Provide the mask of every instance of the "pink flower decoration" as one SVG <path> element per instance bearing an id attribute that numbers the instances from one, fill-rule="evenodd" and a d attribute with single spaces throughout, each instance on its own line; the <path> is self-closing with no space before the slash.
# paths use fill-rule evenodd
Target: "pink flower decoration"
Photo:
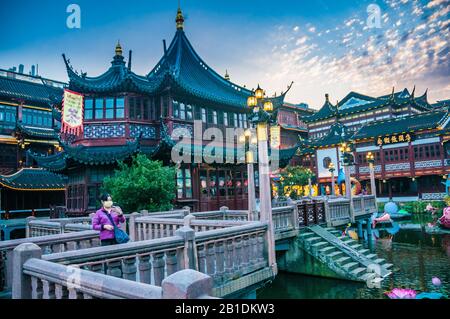
<path id="1" fill-rule="evenodd" d="M 384 293 L 391 299 L 415 299 L 416 297 L 416 291 L 411 289 L 398 288 L 394 288 L 392 291 Z"/>
<path id="2" fill-rule="evenodd" d="M 432 284 L 437 287 L 440 287 L 442 283 L 440 279 L 437 277 L 433 277 L 432 280 Z"/>

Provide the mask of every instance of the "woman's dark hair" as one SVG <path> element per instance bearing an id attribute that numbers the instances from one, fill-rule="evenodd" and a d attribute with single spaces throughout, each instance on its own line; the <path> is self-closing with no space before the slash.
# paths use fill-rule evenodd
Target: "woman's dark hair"
<path id="1" fill-rule="evenodd" d="M 103 201 L 107 201 L 109 196 L 110 197 L 112 198 L 112 196 L 108 193 L 104 193 L 100 196 L 100 200 Z"/>

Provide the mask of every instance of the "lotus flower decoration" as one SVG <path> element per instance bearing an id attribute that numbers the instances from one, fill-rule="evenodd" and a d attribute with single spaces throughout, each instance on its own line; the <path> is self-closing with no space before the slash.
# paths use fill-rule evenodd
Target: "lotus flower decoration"
<path id="1" fill-rule="evenodd" d="M 401 288 L 395 288 L 388 292 L 384 293 L 391 299 L 415 299 L 417 294 L 415 290 L 411 289 Z"/>

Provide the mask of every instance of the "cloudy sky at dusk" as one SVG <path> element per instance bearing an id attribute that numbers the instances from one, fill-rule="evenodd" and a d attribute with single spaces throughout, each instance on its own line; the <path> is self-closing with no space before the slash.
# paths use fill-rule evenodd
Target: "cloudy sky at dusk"
<path id="1" fill-rule="evenodd" d="M 316 1 L 290 0 L 265 1 L 245 0 L 182 0 L 181 5 L 186 17 L 185 32 L 198 53 L 214 70 L 223 75 L 227 68 L 233 82 L 251 88 L 260 83 L 270 95 L 284 90 L 291 81 L 296 82 L 286 100 L 294 103 L 305 102 L 316 109 L 322 105 L 325 93 L 329 93 L 333 101 L 341 99 L 351 90 L 374 96 L 389 94 L 393 85 L 398 89 L 417 87 L 417 95 L 429 88 L 429 102 L 450 98 L 450 64 L 449 60 L 450 0 L 320 0 Z M 95 76 L 108 69 L 118 38 L 126 52 L 133 49 L 133 70 L 139 74 L 147 74 L 163 54 L 162 39 L 171 40 L 175 31 L 176 0 L 166 1 L 131 0 L 127 1 L 49 0 L 6 0 L 1 2 L 0 19 L 1 33 L 0 68 L 8 68 L 23 63 L 27 71 L 31 64 L 39 64 L 40 74 L 45 77 L 66 81 L 67 79 L 61 54 L 66 53 L 74 68 Z M 81 6 L 81 29 L 69 29 L 66 25 L 66 8 L 71 2 Z M 369 14 L 367 10 L 372 3 L 380 7 L 380 29 L 367 24 Z"/>

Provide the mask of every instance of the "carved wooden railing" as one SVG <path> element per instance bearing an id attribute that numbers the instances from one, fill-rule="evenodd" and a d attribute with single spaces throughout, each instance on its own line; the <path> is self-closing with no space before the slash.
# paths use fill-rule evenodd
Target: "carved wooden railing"
<path id="1" fill-rule="evenodd" d="M 99 235 L 97 231 L 90 230 L 86 231 L 80 231 L 72 233 L 51 235 L 13 240 L 0 242 L 0 253 L 2 256 L 4 265 L 3 270 L 0 274 L 0 278 L 2 277 L 5 282 L 4 286 L 4 290 L 11 290 L 12 278 L 13 260 L 12 255 L 15 248 L 21 244 L 26 243 L 33 243 L 40 247 L 41 247 L 43 254 L 49 254 L 57 252 L 70 251 L 86 248 L 95 247 L 100 245 Z"/>
<path id="2" fill-rule="evenodd" d="M 308 199 L 306 200 L 301 200 L 296 202 L 297 210 L 298 211 L 297 218 L 299 226 L 307 226 L 316 224 L 320 224 L 326 222 L 325 206 L 324 201 L 320 200 L 314 200 Z"/>

